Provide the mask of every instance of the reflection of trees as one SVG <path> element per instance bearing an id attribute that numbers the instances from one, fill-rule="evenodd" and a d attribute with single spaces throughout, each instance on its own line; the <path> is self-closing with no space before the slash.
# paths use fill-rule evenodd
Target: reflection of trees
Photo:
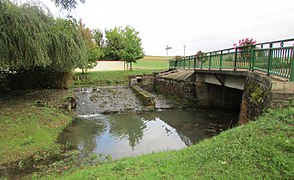
<path id="1" fill-rule="evenodd" d="M 143 131 L 146 127 L 146 126 L 143 120 L 138 116 L 135 116 L 134 118 L 134 114 L 125 114 L 127 115 L 122 115 L 112 116 L 111 120 L 110 118 L 109 121 L 110 126 L 109 129 L 109 133 L 115 136 L 122 138 L 127 137 L 129 141 L 129 144 L 132 148 L 134 151 L 134 147 L 139 144 L 143 137 Z"/>
<path id="2" fill-rule="evenodd" d="M 107 124 L 102 121 L 95 121 L 88 119 L 77 119 L 72 126 L 68 127 L 65 131 L 62 136 L 62 139 L 66 141 L 67 140 L 69 141 L 71 145 L 77 146 L 79 145 L 83 147 L 83 152 L 90 152 L 94 150 L 97 145 L 96 143 L 96 139 L 98 139 L 103 133 L 106 129 L 106 125 Z"/>

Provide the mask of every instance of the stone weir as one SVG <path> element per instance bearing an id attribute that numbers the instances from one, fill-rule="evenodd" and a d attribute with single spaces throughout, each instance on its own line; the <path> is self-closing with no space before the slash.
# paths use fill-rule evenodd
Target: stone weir
<path id="1" fill-rule="evenodd" d="M 94 116 L 98 114 L 106 114 L 119 112 L 130 111 L 140 111 L 145 107 L 132 91 L 129 87 L 123 86 L 115 86 L 111 87 L 109 86 L 105 87 L 83 88 L 75 89 L 75 93 L 77 98 L 76 111 L 79 117 L 83 117 Z"/>
<path id="2" fill-rule="evenodd" d="M 240 124 L 246 124 L 249 120 L 253 120 L 261 114 L 263 110 L 269 107 L 274 107 L 286 105 L 294 98 L 294 83 L 288 82 L 282 79 L 276 79 L 273 77 L 269 77 L 261 73 L 257 72 L 222 70 L 174 70 L 170 70 L 150 75 L 131 76 L 131 85 L 135 85 L 149 91 L 153 91 L 168 96 L 172 96 L 182 103 L 189 107 L 202 108 L 228 108 L 240 111 L 239 120 Z"/>

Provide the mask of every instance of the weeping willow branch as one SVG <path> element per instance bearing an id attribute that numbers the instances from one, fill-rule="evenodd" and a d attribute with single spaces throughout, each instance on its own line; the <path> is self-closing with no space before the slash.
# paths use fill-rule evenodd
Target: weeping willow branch
<path id="1" fill-rule="evenodd" d="M 68 72 L 77 66 L 75 65 L 85 60 L 83 58 L 84 54 L 85 44 L 79 31 L 78 30 L 78 23 L 72 20 L 54 19 L 51 15 L 47 13 L 40 7 L 36 5 L 26 4 L 19 6 L 16 5 L 7 0 L 0 0 L 0 67 L 4 67 L 17 70 L 27 70 L 37 68 L 35 67 L 48 68 L 57 71 L 64 72 Z"/>
<path id="2" fill-rule="evenodd" d="M 51 0 L 56 4 L 54 5 L 59 6 L 64 9 L 67 10 L 75 9 L 78 4 L 78 1 L 76 0 Z M 85 3 L 85 0 L 79 0 L 79 2 L 84 3 Z"/>

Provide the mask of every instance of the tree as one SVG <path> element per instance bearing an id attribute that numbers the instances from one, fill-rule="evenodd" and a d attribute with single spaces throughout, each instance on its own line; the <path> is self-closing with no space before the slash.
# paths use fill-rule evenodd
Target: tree
<path id="1" fill-rule="evenodd" d="M 82 63 L 85 46 L 81 33 L 78 30 L 78 24 L 73 19 L 55 19 L 40 7 L 36 5 L 26 4 L 18 6 L 7 0 L 0 0 L 0 68 L 1 73 L 5 73 L 11 76 L 20 78 L 13 83 L 32 84 L 31 88 L 38 87 L 64 87 L 63 81 L 64 82 L 68 80 L 64 77 L 69 77 L 70 72 L 75 68 L 77 63 Z M 30 77 L 32 81 L 29 82 Z"/>
<path id="2" fill-rule="evenodd" d="M 93 32 L 95 41 L 97 45 L 101 48 L 104 46 L 103 32 L 99 29 L 94 29 Z"/>
<path id="3" fill-rule="evenodd" d="M 123 40 L 122 31 L 121 27 L 115 27 L 114 29 L 106 30 L 105 31 L 106 39 L 104 49 L 105 58 L 109 60 L 121 60 L 120 53 L 120 52 L 123 48 Z"/>
<path id="4" fill-rule="evenodd" d="M 60 6 L 63 9 L 68 10 L 75 9 L 78 4 L 78 2 L 85 3 L 85 0 L 50 0 L 54 2 L 56 6 Z"/>
<path id="5" fill-rule="evenodd" d="M 130 63 L 130 70 L 132 70 L 132 63 L 136 63 L 137 60 L 143 58 L 144 56 L 141 39 L 139 36 L 139 32 L 135 31 L 135 29 L 128 26 L 122 31 L 122 38 L 123 36 L 122 45 L 124 47 L 120 50 L 119 55 L 119 56 L 121 60 L 125 60 L 126 62 Z"/>
<path id="6" fill-rule="evenodd" d="M 196 53 L 197 67 L 198 67 L 204 64 L 207 60 L 205 52 L 204 52 L 200 50 Z"/>
<path id="7" fill-rule="evenodd" d="M 86 52 L 84 56 L 83 55 L 84 60 L 76 66 L 78 67 L 81 69 L 83 74 L 85 70 L 95 67 L 97 64 L 97 60 L 104 54 L 98 45 L 100 43 L 97 43 L 94 35 L 90 29 L 85 27 L 85 26 L 82 22 L 82 20 L 80 20 L 79 23 L 79 30 L 83 38 L 83 40 L 85 44 L 85 50 Z"/>
<path id="8" fill-rule="evenodd" d="M 240 52 L 241 54 L 241 59 L 245 60 L 243 61 L 248 61 L 250 60 L 250 56 L 251 50 L 255 48 L 254 44 L 256 44 L 256 40 L 253 40 L 253 38 L 244 38 L 246 39 L 239 40 L 238 45 L 237 47 L 237 44 L 234 44 L 234 46 L 236 46 Z"/>

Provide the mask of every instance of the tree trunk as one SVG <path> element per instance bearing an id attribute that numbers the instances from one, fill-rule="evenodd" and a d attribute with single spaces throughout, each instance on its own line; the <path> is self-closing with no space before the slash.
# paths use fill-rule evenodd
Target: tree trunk
<path id="1" fill-rule="evenodd" d="M 130 71 L 132 71 L 132 62 L 130 62 Z"/>

